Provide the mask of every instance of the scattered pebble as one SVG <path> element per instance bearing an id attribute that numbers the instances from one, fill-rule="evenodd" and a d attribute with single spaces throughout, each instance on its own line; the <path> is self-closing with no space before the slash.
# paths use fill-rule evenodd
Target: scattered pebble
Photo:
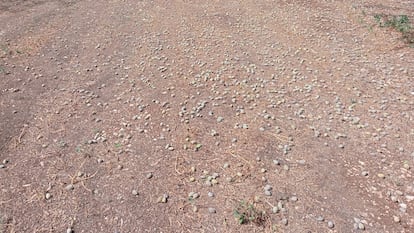
<path id="1" fill-rule="evenodd" d="M 393 216 L 393 220 L 396 224 L 397 223 L 401 222 L 401 219 L 397 216 Z"/>
<path id="2" fill-rule="evenodd" d="M 272 190 L 272 186 L 268 184 L 266 185 L 265 185 L 263 189 L 265 190 L 263 191 L 271 191 Z"/>
<path id="3" fill-rule="evenodd" d="M 66 186 L 65 189 L 69 191 L 74 189 L 74 185 L 72 184 L 70 184 Z"/>
<path id="4" fill-rule="evenodd" d="M 158 198 L 157 201 L 159 203 L 167 203 L 169 196 L 168 194 L 164 194 Z"/>
<path id="5" fill-rule="evenodd" d="M 290 199 L 290 201 L 295 202 L 299 199 L 295 196 L 292 196 Z"/>
<path id="6" fill-rule="evenodd" d="M 332 228 L 330 229 L 334 228 L 334 223 L 332 221 L 328 221 L 327 224 L 328 228 Z"/>
<path id="7" fill-rule="evenodd" d="M 151 179 L 153 176 L 153 174 L 152 173 L 148 173 L 146 176 L 147 179 Z"/>
<path id="8" fill-rule="evenodd" d="M 45 199 L 48 200 L 53 196 L 51 194 L 47 192 L 45 195 Z"/>
<path id="9" fill-rule="evenodd" d="M 133 191 L 132 189 L 132 193 L 135 197 L 136 196 L 139 194 L 138 191 L 134 189 Z"/>
<path id="10" fill-rule="evenodd" d="M 210 212 L 211 214 L 216 213 L 216 209 L 211 207 L 209 207 L 208 210 L 209 214 Z"/>
<path id="11" fill-rule="evenodd" d="M 283 225 L 288 225 L 288 219 L 287 218 L 283 218 L 282 221 L 281 221 Z"/>

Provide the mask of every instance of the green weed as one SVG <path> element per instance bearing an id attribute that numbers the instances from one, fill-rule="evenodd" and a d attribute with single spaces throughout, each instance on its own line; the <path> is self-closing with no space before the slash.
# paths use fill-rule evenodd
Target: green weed
<path id="1" fill-rule="evenodd" d="M 238 223 L 240 224 L 244 224 L 253 223 L 260 226 L 264 226 L 266 222 L 266 216 L 264 212 L 257 209 L 255 205 L 255 203 L 249 202 L 242 200 L 238 205 L 233 211 L 233 215 Z"/>
<path id="2" fill-rule="evenodd" d="M 391 28 L 401 33 L 402 34 L 402 38 L 409 44 L 413 44 L 414 42 L 414 29 L 407 15 L 395 15 L 393 16 L 381 14 L 377 14 L 373 16 L 376 22 L 380 27 L 384 27 Z"/>

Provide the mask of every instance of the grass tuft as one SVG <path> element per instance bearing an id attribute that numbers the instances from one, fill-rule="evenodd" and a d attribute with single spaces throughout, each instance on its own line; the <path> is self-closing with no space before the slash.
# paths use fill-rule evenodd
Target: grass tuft
<path id="1" fill-rule="evenodd" d="M 407 15 L 393 15 L 375 14 L 374 18 L 377 24 L 381 27 L 387 27 L 396 30 L 402 34 L 402 38 L 409 44 L 413 44 L 414 42 L 414 29 Z"/>

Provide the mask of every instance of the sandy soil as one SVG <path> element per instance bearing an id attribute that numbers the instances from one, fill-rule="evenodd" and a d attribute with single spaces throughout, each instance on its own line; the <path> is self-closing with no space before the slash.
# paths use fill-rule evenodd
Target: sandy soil
<path id="1" fill-rule="evenodd" d="M 412 170 L 414 159 L 414 49 L 401 38 L 401 33 L 391 28 L 378 26 L 375 15 L 406 15 L 414 22 L 414 1 L 358 1 L 214 0 L 210 1 L 190 0 L 111 0 L 107 1 L 85 0 L 0 1 L 0 232 L 324 232 L 414 232 L 414 186 Z"/>

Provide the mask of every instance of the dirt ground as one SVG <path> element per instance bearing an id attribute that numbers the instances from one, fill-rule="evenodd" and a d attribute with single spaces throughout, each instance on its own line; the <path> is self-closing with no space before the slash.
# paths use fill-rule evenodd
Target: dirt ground
<path id="1" fill-rule="evenodd" d="M 414 2 L 385 0 L 315 1 L 262 0 L 210 0 L 110 0 L 106 1 L 86 0 L 0 0 L 0 232 L 281 232 L 307 233 L 314 232 L 414 232 L 414 181 L 412 171 L 414 164 L 414 48 L 401 38 L 401 33 L 389 27 L 378 27 L 375 15 L 406 15 L 414 22 Z"/>

